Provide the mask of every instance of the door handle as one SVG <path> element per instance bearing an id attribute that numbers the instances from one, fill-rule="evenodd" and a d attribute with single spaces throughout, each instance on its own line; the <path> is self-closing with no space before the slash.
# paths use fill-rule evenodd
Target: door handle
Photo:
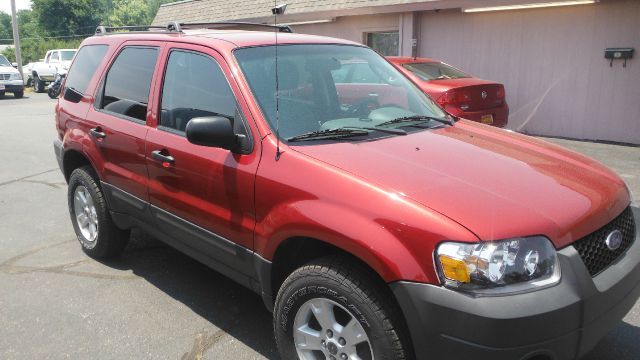
<path id="1" fill-rule="evenodd" d="M 164 150 L 156 150 L 151 152 L 152 158 L 157 161 L 161 162 L 163 167 L 168 167 L 173 164 L 175 160 L 172 156 L 168 155 L 166 150 L 162 149 Z"/>
<path id="2" fill-rule="evenodd" d="M 102 131 L 101 127 L 97 127 L 89 130 L 90 135 L 97 139 L 102 139 L 106 137 L 106 134 Z"/>

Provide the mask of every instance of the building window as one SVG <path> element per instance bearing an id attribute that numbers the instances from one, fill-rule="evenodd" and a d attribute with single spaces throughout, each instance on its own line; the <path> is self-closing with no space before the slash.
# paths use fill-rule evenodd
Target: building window
<path id="1" fill-rule="evenodd" d="M 373 32 L 365 33 L 366 45 L 373 49 L 379 53 L 384 56 L 399 56 L 399 31 L 386 31 L 384 32 Z"/>

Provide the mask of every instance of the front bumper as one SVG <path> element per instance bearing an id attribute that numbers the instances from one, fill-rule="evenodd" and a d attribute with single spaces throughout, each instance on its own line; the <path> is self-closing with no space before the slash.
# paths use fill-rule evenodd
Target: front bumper
<path id="1" fill-rule="evenodd" d="M 3 85 L 5 89 L 4 90 L 0 90 L 0 92 L 8 92 L 10 93 L 24 91 L 24 85 L 22 80 L 10 80 L 8 81 L 0 81 L 0 85 Z"/>
<path id="2" fill-rule="evenodd" d="M 618 261 L 596 277 L 592 278 L 576 250 L 571 245 L 559 251 L 558 255 L 562 271 L 562 279 L 558 285 L 542 290 L 522 294 L 494 297 L 474 297 L 438 286 L 406 282 L 396 282 L 391 285 L 407 321 L 418 359 L 475 359 L 510 360 L 530 359 L 541 354 L 541 359 L 563 360 L 580 358 L 591 350 L 625 315 L 634 305 L 640 294 L 640 231 L 636 231 L 635 242 Z M 640 224 L 640 208 L 632 207 L 636 224 Z"/>

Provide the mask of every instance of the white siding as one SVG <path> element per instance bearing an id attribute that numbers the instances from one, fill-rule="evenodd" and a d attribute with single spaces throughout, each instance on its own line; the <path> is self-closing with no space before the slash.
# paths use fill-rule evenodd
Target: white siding
<path id="1" fill-rule="evenodd" d="M 586 139 L 618 141 L 640 144 L 640 1 L 605 1 L 592 5 L 513 11 L 478 13 L 462 13 L 458 10 L 421 13 L 418 55 L 440 59 L 482 78 L 504 82 L 511 111 L 509 128 L 536 134 Z M 605 47 L 634 47 L 637 51 L 624 69 L 621 61 L 614 61 L 613 67 L 609 67 L 609 61 L 603 58 Z"/>
<path id="2" fill-rule="evenodd" d="M 292 26 L 295 32 L 341 38 L 362 43 L 364 33 L 369 32 L 395 30 L 399 30 L 399 14 L 380 14 L 378 15 L 370 15 L 343 17 L 336 18 L 335 22 Z"/>

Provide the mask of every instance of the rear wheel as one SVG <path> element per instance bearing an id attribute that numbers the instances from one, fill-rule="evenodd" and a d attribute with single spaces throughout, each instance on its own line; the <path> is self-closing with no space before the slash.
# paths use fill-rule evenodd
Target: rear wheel
<path id="1" fill-rule="evenodd" d="M 84 252 L 94 258 L 107 258 L 119 255 L 126 245 L 129 239 L 129 230 L 121 230 L 114 224 L 108 211 L 103 193 L 94 175 L 91 167 L 85 166 L 74 170 L 70 176 L 68 188 L 68 205 L 72 223 L 78 239 Z"/>
<path id="2" fill-rule="evenodd" d="M 274 330 L 279 350 L 283 359 L 322 360 L 335 360 L 358 359 L 366 360 L 407 359 L 411 358 L 410 343 L 404 322 L 398 307 L 385 285 L 376 280 L 370 270 L 346 257 L 338 256 L 320 259 L 296 270 L 285 280 L 277 296 L 274 312 Z"/>

